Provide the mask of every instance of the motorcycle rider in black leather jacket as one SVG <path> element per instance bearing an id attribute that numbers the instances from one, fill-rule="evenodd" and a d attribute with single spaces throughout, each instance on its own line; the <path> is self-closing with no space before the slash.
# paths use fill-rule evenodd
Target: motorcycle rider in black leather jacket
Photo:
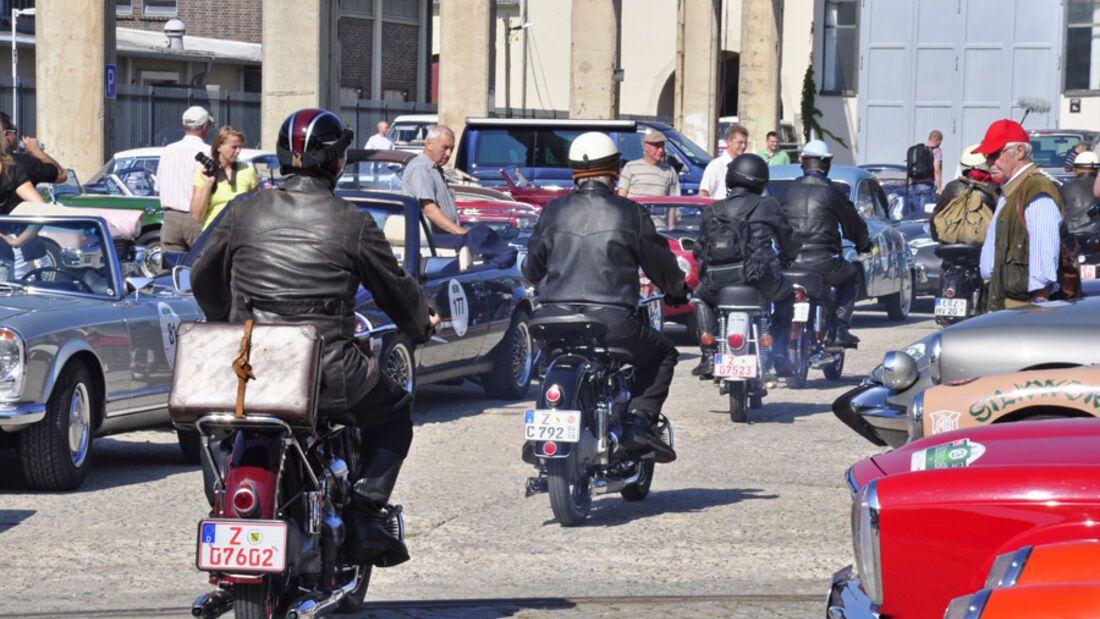
<path id="1" fill-rule="evenodd" d="M 524 275 L 536 285 L 540 307 L 535 316 L 581 314 L 608 325 L 607 345 L 630 350 L 635 371 L 624 443 L 654 450 L 658 463 L 675 460 L 675 451 L 652 432 L 669 391 L 678 354 L 672 342 L 634 314 L 640 295 L 639 269 L 666 294 L 665 301 L 672 305 L 687 304 L 691 292 L 664 237 L 659 235 L 647 210 L 636 202 L 615 194 L 613 188 L 620 169 L 620 153 L 610 137 L 597 131 L 578 135 L 570 145 L 569 158 L 577 191 L 552 200 L 542 211 L 528 245 L 528 254 L 523 266 Z"/>
<path id="2" fill-rule="evenodd" d="M 720 289 L 731 285 L 751 285 L 774 305 L 770 330 L 773 339 L 771 362 L 778 375 L 790 375 L 791 368 L 787 354 L 793 314 L 794 287 L 780 272 L 783 265 L 788 264 L 797 257 L 801 242 L 784 216 L 777 201 L 760 197 L 769 182 L 769 171 L 766 162 L 758 155 L 746 153 L 737 157 L 727 166 L 726 183 L 728 190 L 726 198 L 707 206 L 703 211 L 700 229 L 693 252 L 698 264 L 701 282 L 697 288 L 693 302 L 701 351 L 700 363 L 692 371 L 693 375 L 709 378 L 713 373 L 717 345 L 714 340 L 718 327 L 714 306 Z M 726 220 L 739 221 L 742 217 L 747 223 L 751 256 L 743 256 L 735 262 L 717 262 L 710 255 L 707 239 L 713 238 L 717 229 L 716 214 L 723 214 Z M 746 264 L 750 260 L 754 263 L 749 270 L 759 274 L 751 283 L 745 276 Z"/>
<path id="3" fill-rule="evenodd" d="M 793 183 L 780 198 L 782 209 L 791 225 L 799 235 L 803 243 L 796 267 L 820 273 L 827 284 L 836 288 L 836 323 L 835 344 L 848 347 L 855 347 L 860 340 L 849 332 L 857 290 L 857 268 L 842 257 L 842 235 L 853 242 L 857 251 L 862 253 L 871 251 L 872 247 L 867 226 L 848 197 L 832 184 L 827 175 L 831 166 L 832 154 L 822 140 L 811 140 L 805 147 L 801 155 L 801 166 L 805 174 Z"/>
<path id="4" fill-rule="evenodd" d="M 1097 171 L 1100 167 L 1100 157 L 1089 150 L 1078 155 L 1073 162 L 1075 178 L 1059 187 L 1065 211 L 1065 224 L 1068 232 L 1074 236 L 1083 247 L 1091 237 L 1100 234 L 1100 219 L 1089 214 L 1089 210 L 1099 202 L 1092 190 L 1097 178 Z"/>
<path id="5" fill-rule="evenodd" d="M 344 518 L 349 536 L 343 547 L 355 563 L 388 566 L 408 560 L 407 548 L 382 526 L 382 511 L 389 499 L 412 438 L 411 395 L 380 376 L 377 361 L 362 354 L 354 338 L 356 293 L 360 284 L 370 291 L 378 305 L 413 343 L 428 341 L 437 320 L 415 279 L 398 264 L 385 237 L 370 215 L 332 193 L 343 168 L 352 134 L 334 114 L 322 109 L 303 109 L 289 116 L 280 129 L 276 149 L 284 177 L 277 186 L 237 200 L 214 229 L 191 275 L 194 295 L 208 320 L 316 324 L 325 340 L 318 413 L 339 423 L 359 425 L 361 437 L 361 468 L 351 472 L 353 497 Z"/>

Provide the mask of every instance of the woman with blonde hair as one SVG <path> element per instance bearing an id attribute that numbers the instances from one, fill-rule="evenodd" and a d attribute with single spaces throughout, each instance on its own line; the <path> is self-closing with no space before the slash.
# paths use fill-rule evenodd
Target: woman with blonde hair
<path id="1" fill-rule="evenodd" d="M 211 158 L 217 166 L 213 174 L 209 174 L 205 167 L 201 166 L 195 171 L 193 193 L 190 205 L 190 214 L 198 221 L 204 230 L 212 222 L 226 205 L 237 196 L 258 190 L 258 182 L 253 167 L 249 164 L 236 162 L 246 138 L 243 133 L 228 125 L 220 128 L 214 138 L 211 148 Z"/>

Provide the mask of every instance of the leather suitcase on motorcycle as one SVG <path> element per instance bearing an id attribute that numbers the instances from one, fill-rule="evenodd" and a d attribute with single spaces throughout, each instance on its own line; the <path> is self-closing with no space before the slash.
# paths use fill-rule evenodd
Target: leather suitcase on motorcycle
<path id="1" fill-rule="evenodd" d="M 246 380 L 243 401 L 243 413 L 279 417 L 297 429 L 311 429 L 315 426 L 320 377 L 323 340 L 315 325 L 293 324 L 256 324 L 252 328 L 248 361 L 255 379 Z M 174 426 L 181 429 L 192 429 L 197 418 L 212 413 L 236 413 L 240 379 L 232 366 L 240 355 L 246 323 L 207 323 L 185 322 L 178 327 L 176 352 L 168 408 Z"/>

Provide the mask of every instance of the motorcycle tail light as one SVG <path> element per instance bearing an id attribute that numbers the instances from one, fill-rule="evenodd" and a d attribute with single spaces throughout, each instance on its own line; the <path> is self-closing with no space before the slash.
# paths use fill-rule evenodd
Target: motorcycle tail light
<path id="1" fill-rule="evenodd" d="M 251 484 L 245 483 L 240 486 L 233 495 L 233 504 L 234 510 L 239 517 L 247 517 L 252 515 L 258 511 L 259 503 L 259 499 L 254 489 Z"/>
<path id="2" fill-rule="evenodd" d="M 552 442 L 546 442 L 543 446 L 543 450 L 544 454 L 551 456 L 557 453 L 557 448 L 556 443 L 551 441 Z"/>
<path id="3" fill-rule="evenodd" d="M 760 341 L 762 346 L 769 348 L 772 346 L 773 340 L 770 334 L 766 333 L 761 336 Z"/>
<path id="4" fill-rule="evenodd" d="M 954 288 L 949 287 L 947 288 L 946 288 L 944 292 L 944 296 L 947 298 L 951 298 L 955 297 L 956 292 Z"/>
<path id="5" fill-rule="evenodd" d="M 739 333 L 731 333 L 728 338 L 728 343 L 731 350 L 737 350 L 741 349 L 744 345 L 745 341 L 743 336 Z"/>
<path id="6" fill-rule="evenodd" d="M 796 286 L 794 289 L 795 301 L 802 302 L 807 300 L 808 296 L 806 292 L 803 288 Z"/>
<path id="7" fill-rule="evenodd" d="M 707 347 L 712 347 L 715 343 L 715 338 L 713 334 L 709 333 L 703 333 L 700 337 L 700 345 Z"/>

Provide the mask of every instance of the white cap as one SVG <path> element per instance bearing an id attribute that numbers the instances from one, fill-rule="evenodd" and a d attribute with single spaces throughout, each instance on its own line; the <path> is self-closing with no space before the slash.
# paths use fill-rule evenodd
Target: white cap
<path id="1" fill-rule="evenodd" d="M 193 131 L 201 130 L 205 125 L 213 123 L 213 119 L 205 108 L 198 106 L 193 106 L 184 111 L 182 118 L 182 124 L 185 129 Z"/>

